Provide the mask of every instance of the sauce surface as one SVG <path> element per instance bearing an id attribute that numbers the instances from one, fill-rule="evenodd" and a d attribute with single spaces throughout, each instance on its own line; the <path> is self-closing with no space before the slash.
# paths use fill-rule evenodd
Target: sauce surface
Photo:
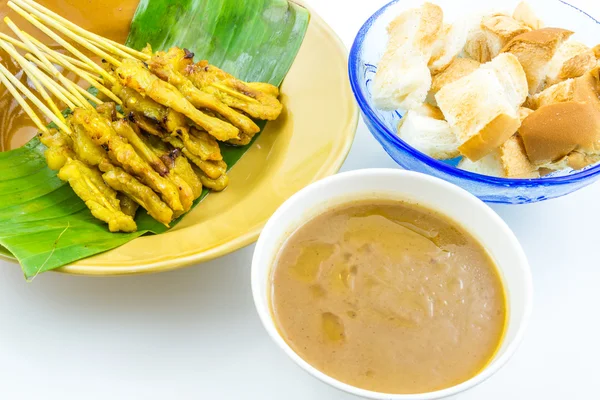
<path id="1" fill-rule="evenodd" d="M 284 339 L 299 356 L 324 373 L 341 381 L 360 388 L 387 393 L 420 393 L 443 389 L 465 381 L 476 375 L 491 360 L 502 340 L 507 312 L 503 285 L 494 264 L 483 247 L 459 225 L 436 213 L 419 206 L 401 202 L 376 200 L 343 205 L 313 219 L 293 233 L 281 250 L 271 277 L 271 305 L 275 322 Z"/>

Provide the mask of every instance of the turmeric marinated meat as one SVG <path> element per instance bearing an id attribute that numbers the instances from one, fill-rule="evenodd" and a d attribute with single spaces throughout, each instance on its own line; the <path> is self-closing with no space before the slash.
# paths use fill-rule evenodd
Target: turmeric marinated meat
<path id="1" fill-rule="evenodd" d="M 195 169 L 202 184 L 206 187 L 212 190 L 217 191 L 222 191 L 228 186 L 229 182 L 229 178 L 226 174 L 222 174 L 219 178 L 213 179 L 209 177 L 202 171 L 198 169 Z"/>
<path id="2" fill-rule="evenodd" d="M 78 160 L 69 159 L 65 165 L 60 169 L 59 174 L 60 179 L 68 182 L 75 192 L 85 203 L 90 210 L 93 216 L 107 223 L 111 232 L 134 232 L 137 227 L 131 216 L 124 213 L 120 210 L 119 200 L 116 197 L 116 192 L 105 184 L 99 171 L 95 168 L 89 166 Z"/>
<path id="3" fill-rule="evenodd" d="M 94 166 L 101 164 L 104 160 L 108 160 L 108 155 L 105 149 L 93 141 L 89 135 L 85 132 L 85 128 L 81 125 L 77 124 L 70 124 L 72 131 L 71 137 L 73 144 L 73 148 L 78 158 L 89 165 Z"/>
<path id="4" fill-rule="evenodd" d="M 130 88 L 126 88 L 119 84 L 115 84 L 112 89 L 114 93 L 122 99 L 125 110 L 129 112 L 128 117 L 133 122 L 141 129 L 151 134 L 164 138 L 165 141 L 171 141 L 171 138 L 166 138 L 166 133 L 170 133 L 178 137 L 183 141 L 180 147 L 187 146 L 193 154 L 206 160 L 221 160 L 222 156 L 216 139 L 205 131 L 201 131 L 188 125 L 185 115 L 163 106 L 148 98 L 141 95 Z"/>
<path id="5" fill-rule="evenodd" d="M 112 161 L 118 165 L 122 166 L 127 172 L 137 177 L 145 184 L 157 192 L 161 194 L 161 198 L 175 211 L 183 210 L 176 186 L 168 180 L 162 177 L 147 163 L 139 156 L 133 147 L 119 136 L 117 134 L 112 127 L 110 122 L 93 111 L 81 109 L 80 108 L 75 110 L 71 117 L 71 121 L 83 127 L 95 143 L 108 148 L 108 153 Z"/>
<path id="6" fill-rule="evenodd" d="M 41 129 L 40 139 L 47 148 L 45 155 L 49 167 L 59 171 L 58 177 L 69 184 L 90 210 L 93 216 L 107 223 L 111 232 L 131 232 L 137 229 L 134 218 L 140 205 L 152 218 L 168 227 L 173 220 L 190 210 L 205 188 L 215 191 L 222 191 L 228 186 L 227 166 L 221 153 L 221 142 L 231 145 L 247 145 L 261 129 L 253 119 L 273 120 L 282 112 L 282 104 L 277 100 L 279 89 L 267 83 L 255 82 L 246 83 L 204 61 L 194 64 L 192 52 L 177 47 L 153 53 L 149 47 L 145 51 L 150 56 L 147 62 L 132 58 L 125 58 L 117 62 L 104 62 L 102 99 L 86 96 L 94 101 L 95 107 L 78 100 L 67 117 L 59 116 L 58 129 Z"/>
<path id="7" fill-rule="evenodd" d="M 121 208 L 122 212 L 134 218 L 135 218 L 137 211 L 139 207 L 139 204 L 135 202 L 135 200 L 123 193 L 117 193 L 117 197 L 120 203 Z"/>
<path id="8" fill-rule="evenodd" d="M 205 132 L 192 128 L 190 131 L 186 130 L 182 130 L 179 135 L 182 141 L 183 147 L 187 148 L 194 155 L 199 157 L 203 160 L 218 161 L 222 160 L 222 157 L 219 146 L 216 140 Z"/>
<path id="9" fill-rule="evenodd" d="M 247 116 L 232 109 L 215 96 L 199 89 L 184 75 L 178 69 L 180 59 L 185 59 L 186 55 L 183 50 L 173 47 L 167 52 L 156 52 L 148 63 L 150 71 L 163 80 L 168 82 L 177 88 L 181 93 L 188 100 L 197 108 L 210 110 L 219 115 L 241 130 L 242 133 L 253 136 L 261 129 Z"/>
<path id="10" fill-rule="evenodd" d="M 214 117 L 209 116 L 197 109 L 178 91 L 176 87 L 167 82 L 163 81 L 149 71 L 142 62 L 131 59 L 125 59 L 121 66 L 114 71 L 122 84 L 135 90 L 139 93 L 148 96 L 160 104 L 173 109 L 185 115 L 212 135 L 219 140 L 227 141 L 226 140 L 238 138 L 239 134 L 239 129 L 234 126 Z"/>
<path id="11" fill-rule="evenodd" d="M 274 120 L 279 116 L 282 110 L 282 105 L 273 94 L 279 92 L 274 86 L 264 83 L 265 84 L 251 86 L 214 66 L 209 65 L 207 61 L 201 61 L 195 64 L 190 63 L 185 66 L 180 66 L 181 72 L 187 76 L 194 85 L 208 93 L 212 94 L 230 107 L 243 111 L 254 118 L 266 120 Z M 264 88 L 268 88 L 266 93 Z"/>
<path id="12" fill-rule="evenodd" d="M 114 167 L 102 175 L 105 182 L 115 189 L 126 194 L 145 209 L 156 220 L 168 226 L 173 218 L 173 211 L 167 204 L 162 201 L 154 191 L 127 173 L 122 168 Z"/>
<path id="13" fill-rule="evenodd" d="M 72 140 L 64 133 L 57 130 L 51 130 L 40 133 L 40 140 L 48 148 L 45 153 L 47 165 L 53 170 L 58 170 L 63 167 L 69 158 L 74 158 L 74 154 L 72 148 Z"/>
<path id="14" fill-rule="evenodd" d="M 165 143 L 153 137 L 145 136 L 142 135 L 141 138 L 149 149 L 158 157 L 159 157 L 168 168 L 171 174 L 175 174 L 183 179 L 190 187 L 192 191 L 194 200 L 201 196 L 202 190 L 202 183 L 192 168 L 186 157 L 184 157 L 179 149 L 172 149 Z"/>
<path id="15" fill-rule="evenodd" d="M 159 175 L 163 177 L 167 175 L 169 171 L 162 161 L 143 141 L 138 133 L 136 133 L 126 120 L 122 119 L 112 123 L 112 127 L 118 135 L 127 140 L 130 145 L 136 150 L 137 154 L 155 170 Z"/>
<path id="16" fill-rule="evenodd" d="M 174 165 L 171 172 L 174 173 L 186 182 L 190 187 L 193 193 L 194 199 L 199 198 L 202 193 L 203 186 L 201 181 L 197 174 L 194 171 L 191 165 L 185 157 L 181 156 L 175 158 Z"/>

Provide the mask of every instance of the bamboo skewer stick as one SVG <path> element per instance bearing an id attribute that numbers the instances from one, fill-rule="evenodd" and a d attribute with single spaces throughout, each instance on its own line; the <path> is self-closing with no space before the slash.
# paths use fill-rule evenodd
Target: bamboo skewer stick
<path id="1" fill-rule="evenodd" d="M 77 105 L 75 104 L 79 104 L 79 99 L 78 99 L 64 87 L 60 85 L 55 81 L 51 79 L 48 75 L 43 74 L 39 69 L 43 70 L 46 72 L 48 72 L 46 67 L 38 60 L 34 58 L 31 54 L 27 54 L 25 58 L 33 62 L 37 65 L 39 74 L 43 75 L 43 79 L 44 83 L 53 93 L 56 96 L 64 102 L 71 109 Z"/>
<path id="2" fill-rule="evenodd" d="M 69 97 L 74 104 L 68 105 L 71 109 L 76 106 L 86 108 L 94 108 L 87 100 L 91 100 L 97 104 L 102 104 L 102 101 L 81 87 L 70 80 L 64 79 L 71 84 L 61 86 L 56 82 L 50 79 L 49 78 L 49 83 L 67 96 Z M 51 74 L 47 67 L 41 61 L 30 55 L 29 59 L 45 72 Z"/>
<path id="3" fill-rule="evenodd" d="M 0 64 L 0 79 L 4 85 L 9 91 L 20 105 L 25 112 L 31 119 L 40 131 L 45 133 L 49 132 L 48 128 L 45 125 L 39 118 L 37 115 L 17 90 L 13 84 L 9 81 L 7 74 L 10 75 L 10 73 L 4 66 Z"/>
<path id="4" fill-rule="evenodd" d="M 64 67 L 69 70 L 70 70 L 90 84 L 108 97 L 113 101 L 118 104 L 122 104 L 122 100 L 104 86 L 97 80 L 89 74 L 74 66 L 64 59 Z M 104 103 L 95 97 L 91 98 L 89 97 L 90 93 L 86 91 L 85 96 L 98 104 Z M 37 63 L 41 60 L 33 59 L 33 56 L 30 56 L 30 60 Z"/>
<path id="5" fill-rule="evenodd" d="M 53 94 L 64 102 L 66 106 L 72 109 L 78 103 L 78 99 L 73 96 L 69 91 L 59 84 L 48 78 L 44 80 L 44 84 Z"/>
<path id="6" fill-rule="evenodd" d="M 77 59 L 69 57 L 59 52 L 50 50 L 43 50 L 44 53 L 52 63 L 59 65 L 65 68 L 65 63 L 68 63 L 84 71 L 93 79 L 100 82 L 101 78 L 93 74 L 94 70 L 86 64 Z"/>
<path id="7" fill-rule="evenodd" d="M 58 63 L 65 68 L 73 72 L 118 104 L 122 104 L 122 101 L 108 89 L 100 83 L 98 78 L 72 65 L 70 61 L 65 58 Z M 26 33 L 22 32 L 25 36 L 35 44 L 38 48 L 47 53 L 43 55 L 48 57 L 48 53 L 54 53 L 57 58 L 63 58 L 63 55 L 51 49 L 42 43 L 36 40 Z M 80 92 L 82 95 L 96 104 L 103 104 L 103 101 L 77 85 L 76 90 Z M 25 57 L 33 62 L 50 74 L 52 73 L 45 64 L 30 54 Z"/>
<path id="8" fill-rule="evenodd" d="M 63 60 L 67 61 L 76 66 L 91 73 L 95 72 L 94 68 L 78 59 L 69 56 L 52 49 L 32 36 L 26 32 L 22 31 L 22 32 L 29 40 L 31 42 L 45 53 L 55 58 L 59 58 Z M 24 49 L 28 51 L 28 48 Z M 101 79 L 96 77 L 95 77 L 97 79 Z"/>
<path id="9" fill-rule="evenodd" d="M 115 46 L 119 44 L 103 37 L 99 36 L 92 39 L 88 39 L 98 46 L 102 48 L 107 51 L 111 52 L 122 59 L 132 58 L 137 59 L 141 61 L 149 60 L 149 57 L 142 58 L 135 54 L 129 54 Z M 134 52 L 144 54 L 136 50 L 130 49 Z M 126 46 L 122 46 L 126 48 Z"/>
<path id="10" fill-rule="evenodd" d="M 71 87 L 73 89 L 69 90 L 73 93 L 75 91 L 80 93 L 84 97 L 89 100 L 95 103 L 96 105 L 103 104 L 103 101 L 99 99 L 95 96 L 80 86 L 74 83 Z M 86 101 L 82 104 L 80 104 L 80 107 L 92 109 L 96 109 L 95 108 L 89 101 Z"/>
<path id="11" fill-rule="evenodd" d="M 52 85 L 55 91 L 61 91 L 66 97 L 72 96 L 72 91 L 78 91 L 97 105 L 105 103 L 104 102 L 89 92 L 85 90 L 71 80 L 68 86 L 71 92 L 69 92 L 66 88 L 61 86 L 56 82 L 46 76 L 47 84 Z M 74 103 L 66 103 L 69 108 L 73 109 L 76 107 L 86 108 L 94 110 L 96 109 L 88 102 L 82 102 L 77 99 L 71 98 Z M 28 54 L 24 57 L 35 63 L 40 68 L 47 71 L 45 65 L 39 60 L 34 57 L 30 54 Z M 117 116 L 120 118 L 124 117 L 121 113 L 117 112 Z M 98 85 L 106 90 L 109 90 L 100 85 Z M 123 104 L 119 98 L 119 104 Z M 56 96 L 56 92 L 52 92 L 54 93 Z"/>
<path id="12" fill-rule="evenodd" d="M 6 16 L 4 19 L 5 22 L 15 33 L 38 59 L 43 62 L 46 67 L 51 71 L 52 71 L 51 75 L 65 85 L 68 86 L 71 82 L 63 76 L 35 45 L 33 45 L 20 29 Z M 85 102 L 85 98 L 79 93 L 74 93 L 75 97 Z"/>
<path id="13" fill-rule="evenodd" d="M 115 55 L 118 55 L 124 58 L 133 57 L 142 60 L 147 60 L 151 58 L 150 56 L 142 52 L 130 48 L 124 45 L 88 31 L 82 28 L 61 16 L 46 8 L 32 0 L 15 0 L 15 2 L 22 5 L 27 4 L 32 8 L 60 22 L 67 28 L 83 37 L 96 43 L 108 51 L 113 51 Z"/>
<path id="14" fill-rule="evenodd" d="M 57 58 L 54 56 L 47 53 L 44 53 L 50 62 L 70 71 L 75 73 L 79 76 L 83 78 L 83 74 L 90 80 L 94 82 L 100 83 L 102 82 L 101 78 L 91 74 L 89 72 L 85 71 L 74 65 L 70 61 L 64 60 L 61 58 Z M 56 53 L 59 54 L 61 53 Z"/>
<path id="15" fill-rule="evenodd" d="M 32 66 L 16 51 L 15 47 L 8 43 L 0 39 L 0 46 L 14 59 L 18 62 L 25 71 L 27 75 L 34 85 L 36 89 L 41 95 L 44 100 L 55 114 L 60 115 L 60 118 L 64 121 L 64 117 L 62 117 L 61 111 L 50 97 L 33 72 Z"/>
<path id="16" fill-rule="evenodd" d="M 34 56 L 29 53 L 25 55 L 26 59 L 34 63 L 41 69 L 45 72 L 49 74 L 52 74 L 44 64 L 43 62 L 42 62 Z M 102 104 L 103 102 L 99 99 L 94 96 L 90 93 L 86 91 L 87 94 L 85 95 L 84 96 L 97 104 Z M 92 97 L 88 97 L 88 95 L 90 96 Z"/>
<path id="17" fill-rule="evenodd" d="M 22 93 L 33 102 L 36 107 L 47 117 L 53 122 L 62 130 L 67 133 L 71 133 L 70 128 L 64 123 L 34 95 L 31 91 L 9 72 L 4 66 L 0 64 L 0 70 L 9 81 Z M 16 98 L 21 96 L 17 93 L 16 97 L 12 91 L 11 93 Z"/>
<path id="18" fill-rule="evenodd" d="M 77 59 L 67 56 L 49 48 L 46 46 L 41 50 L 46 53 L 48 57 L 53 63 L 60 64 L 54 61 L 56 53 L 58 54 L 63 58 L 82 69 L 93 72 L 93 69 L 88 65 Z M 1 39 L 11 44 L 17 48 L 28 51 L 29 49 L 25 44 L 18 40 L 1 32 L 0 33 L 0 39 Z M 36 39 L 24 32 L 33 43 L 38 47 L 40 47 L 41 42 L 37 41 Z M 94 77 L 96 79 L 100 79 L 95 77 Z"/>
<path id="19" fill-rule="evenodd" d="M 39 29 L 66 49 L 82 61 L 88 64 L 105 79 L 111 82 L 115 82 L 115 79 L 103 69 L 92 61 L 92 60 L 51 30 L 11 1 L 8 1 L 8 6 L 14 10 L 33 25 Z M 29 44 L 23 37 L 23 35 L 20 31 L 8 17 L 5 17 L 4 20 L 19 37 L 24 43 Z M 32 49 L 30 49 L 37 57 L 41 59 L 39 55 Z M 9 23 L 9 22 L 16 28 L 16 32 Z"/>
<path id="20" fill-rule="evenodd" d="M 42 97 L 46 102 L 51 110 L 64 122 L 66 121 L 60 110 L 48 94 L 43 85 L 34 74 L 27 72 L 27 76 L 33 83 L 37 90 L 42 96 Z"/>
<path id="21" fill-rule="evenodd" d="M 122 62 L 106 52 L 111 53 L 118 57 L 148 60 L 150 56 L 85 30 L 31 0 L 16 0 L 8 2 L 8 6 L 76 57 L 71 57 L 52 49 L 22 30 L 7 17 L 3 19 L 21 41 L 0 32 L 0 47 L 4 48 L 25 71 L 28 77 L 50 108 L 46 107 L 35 95 L 5 68 L 0 65 L 0 78 L 40 130 L 47 132 L 45 125 L 21 95 L 19 91 L 31 100 L 40 111 L 66 133 L 71 132 L 60 110 L 49 95 L 49 91 L 70 108 L 83 107 L 96 110 L 86 99 L 98 105 L 104 102 L 65 77 L 53 64 L 57 65 L 76 74 L 118 104 L 122 104 L 122 100 L 103 85 L 102 78 L 113 83 L 117 79 L 44 24 L 49 25 L 64 35 L 115 66 L 120 66 Z M 31 52 L 23 56 L 17 52 L 16 47 Z M 103 78 L 97 77 L 94 73 L 100 74 Z"/>
<path id="22" fill-rule="evenodd" d="M 100 49 L 89 41 L 69 30 L 45 14 L 41 13 L 25 3 L 19 2 L 21 7 L 28 11 L 37 18 L 40 22 L 48 24 L 57 31 L 73 40 L 96 55 L 101 57 L 113 65 L 120 66 L 121 62 L 113 57 L 111 55 Z"/>

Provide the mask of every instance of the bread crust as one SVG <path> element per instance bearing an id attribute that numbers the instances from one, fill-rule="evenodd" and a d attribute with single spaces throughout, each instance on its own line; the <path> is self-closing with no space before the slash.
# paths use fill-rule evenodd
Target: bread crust
<path id="1" fill-rule="evenodd" d="M 477 161 L 492 151 L 500 146 L 516 132 L 520 125 L 519 119 L 514 116 L 503 113 L 497 116 L 475 135 L 465 142 L 459 148 L 460 153 L 472 161 Z"/>
<path id="2" fill-rule="evenodd" d="M 461 154 L 473 161 L 477 161 L 500 146 L 517 131 L 520 121 L 517 111 L 527 96 L 527 87 L 525 74 L 515 56 L 511 54 L 504 54 L 481 66 L 466 76 L 444 86 L 435 96 L 438 104 L 461 144 L 459 148 Z"/>
<path id="3" fill-rule="evenodd" d="M 566 156 L 573 151 L 578 150 L 588 154 L 598 153 L 600 149 L 600 113 L 598 109 L 590 104 L 577 101 L 568 101 L 542 106 L 526 118 L 519 129 L 527 154 L 531 162 L 538 165 L 554 162 Z"/>
<path id="4" fill-rule="evenodd" d="M 523 33 L 531 31 L 531 28 L 519 21 L 509 16 L 501 14 L 495 14 L 497 15 L 485 16 L 480 23 L 483 29 L 495 35 L 501 40 L 503 46 L 504 45 L 513 38 Z"/>
<path id="5" fill-rule="evenodd" d="M 483 16 L 479 24 L 479 27 L 473 30 L 469 35 L 464 49 L 466 54 L 471 58 L 481 63 L 489 62 L 500 53 L 503 47 L 513 38 L 523 33 L 530 31 L 531 28 L 510 16 L 499 13 Z"/>
<path id="6" fill-rule="evenodd" d="M 572 31 L 559 28 L 543 28 L 521 34 L 515 37 L 506 44 L 501 52 L 506 52 L 514 54 L 519 60 L 526 74 L 529 88 L 529 93 L 533 95 L 542 89 L 546 78 L 547 67 L 560 45 L 572 35 Z"/>
<path id="7" fill-rule="evenodd" d="M 570 40 L 563 43 L 559 48 L 550 62 L 548 74 L 545 85 L 549 86 L 567 79 L 579 77 L 595 67 L 597 63 L 596 57 L 593 50 L 584 44 Z"/>
<path id="8" fill-rule="evenodd" d="M 515 134 L 506 141 L 499 149 L 500 160 L 504 171 L 504 176 L 511 178 L 533 178 L 539 176 L 537 169 L 528 159 L 522 140 L 518 134 Z"/>
<path id="9" fill-rule="evenodd" d="M 533 96 L 529 100 L 529 104 L 535 109 L 551 104 L 572 101 L 588 102 L 594 105 L 600 111 L 600 101 L 599 97 L 600 91 L 600 81 L 599 72 L 600 68 L 596 67 L 579 77 L 574 79 L 569 79 L 551 86 L 539 93 Z"/>

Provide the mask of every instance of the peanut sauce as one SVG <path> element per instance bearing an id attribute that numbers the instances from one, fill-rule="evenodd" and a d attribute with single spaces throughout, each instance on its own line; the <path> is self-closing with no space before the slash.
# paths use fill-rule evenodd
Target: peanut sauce
<path id="1" fill-rule="evenodd" d="M 407 203 L 377 200 L 343 205 L 311 220 L 292 234 L 280 251 L 271 277 L 272 313 L 277 326 L 284 339 L 299 356 L 324 373 L 350 385 L 379 392 L 401 394 L 429 392 L 453 386 L 474 377 L 492 359 L 500 344 L 504 331 L 507 309 L 503 285 L 494 263 L 485 250 L 469 233 L 448 218 L 420 206 Z"/>

